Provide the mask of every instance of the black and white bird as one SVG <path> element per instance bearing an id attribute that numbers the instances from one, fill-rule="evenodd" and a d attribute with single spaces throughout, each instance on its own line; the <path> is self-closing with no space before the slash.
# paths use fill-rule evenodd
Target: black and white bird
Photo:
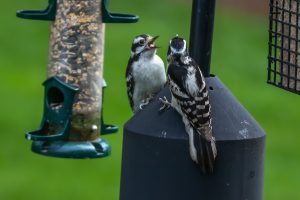
<path id="1" fill-rule="evenodd" d="M 136 112 L 149 102 L 164 86 L 166 82 L 166 76 L 164 64 L 162 60 L 156 53 L 158 47 L 156 46 L 155 41 L 158 37 L 158 36 L 153 37 L 147 34 L 143 34 L 135 37 L 132 44 L 131 51 L 131 55 L 129 59 L 126 71 L 127 94 L 129 99 L 130 105 L 134 113 Z"/>
<path id="2" fill-rule="evenodd" d="M 167 73 L 168 79 L 167 83 L 170 90 L 172 99 L 170 104 L 166 98 L 160 100 L 165 104 L 162 109 L 167 105 L 172 105 L 182 117 L 187 132 L 189 137 L 189 148 L 191 159 L 201 166 L 203 172 L 208 174 L 213 172 L 214 162 L 217 155 L 217 151 L 213 135 L 211 119 L 211 106 L 209 100 L 208 92 L 204 78 L 200 69 L 196 62 L 189 56 L 186 45 L 186 40 L 177 36 L 171 39 L 168 51 L 168 66 Z"/>

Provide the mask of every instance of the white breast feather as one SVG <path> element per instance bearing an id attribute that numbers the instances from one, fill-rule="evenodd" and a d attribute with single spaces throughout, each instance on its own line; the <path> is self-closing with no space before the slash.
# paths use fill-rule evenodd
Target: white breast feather
<path id="1" fill-rule="evenodd" d="M 155 55 L 154 55 L 151 60 L 150 58 L 141 56 L 138 61 L 133 63 L 133 76 L 135 80 L 135 87 L 133 96 L 133 100 L 135 104 L 138 104 L 143 100 L 156 93 L 162 88 L 166 81 L 166 76 L 165 71 L 164 64 L 162 60 L 159 56 Z M 137 106 L 139 105 L 134 105 Z"/>
<path id="2" fill-rule="evenodd" d="M 197 96 L 197 95 L 199 92 L 199 88 L 197 84 L 196 74 L 196 70 L 192 67 L 189 67 L 188 69 L 187 78 L 185 84 L 188 91 L 192 96 Z"/>

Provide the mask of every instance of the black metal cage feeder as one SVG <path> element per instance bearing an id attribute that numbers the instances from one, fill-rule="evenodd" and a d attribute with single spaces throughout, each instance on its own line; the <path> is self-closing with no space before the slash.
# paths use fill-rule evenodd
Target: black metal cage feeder
<path id="1" fill-rule="evenodd" d="M 268 67 L 268 83 L 284 89 L 295 93 L 300 94 L 300 29 L 299 23 L 300 13 L 300 2 L 297 0 L 270 0 L 269 5 L 270 10 L 269 13 L 269 44 Z"/>

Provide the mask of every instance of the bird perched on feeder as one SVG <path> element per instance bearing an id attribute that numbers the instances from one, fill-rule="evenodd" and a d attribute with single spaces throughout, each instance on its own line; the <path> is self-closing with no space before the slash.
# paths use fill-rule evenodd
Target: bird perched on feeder
<path id="1" fill-rule="evenodd" d="M 193 161 L 200 165 L 204 173 L 212 173 L 217 152 L 212 130 L 211 117 L 211 108 L 208 95 L 208 92 L 204 78 L 200 69 L 196 62 L 188 55 L 188 53 L 185 40 L 177 36 L 171 39 L 168 51 L 168 66 L 167 73 L 168 79 L 167 83 L 171 92 L 172 100 L 170 104 L 165 97 L 159 99 L 165 104 L 161 109 L 171 106 L 176 109 L 178 113 L 182 116 L 186 131 L 189 136 L 189 145 L 190 155 Z"/>
<path id="2" fill-rule="evenodd" d="M 155 41 L 158 37 L 158 36 L 153 37 L 147 34 L 143 34 L 135 37 L 132 44 L 131 51 L 131 55 L 129 59 L 126 71 L 127 94 L 129 99 L 130 105 L 134 113 L 136 112 L 144 106 L 148 104 L 151 99 L 162 89 L 166 82 L 166 76 L 164 64 L 162 60 L 156 53 L 158 46 L 156 46 Z"/>

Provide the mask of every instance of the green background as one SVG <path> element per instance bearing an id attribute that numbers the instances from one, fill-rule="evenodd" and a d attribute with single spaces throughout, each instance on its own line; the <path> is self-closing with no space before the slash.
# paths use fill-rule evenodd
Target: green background
<path id="1" fill-rule="evenodd" d="M 45 157 L 31 153 L 30 148 L 31 142 L 24 139 L 24 133 L 29 130 L 37 129 L 41 120 L 43 100 L 43 88 L 41 84 L 46 78 L 47 57 L 49 22 L 34 21 L 17 19 L 14 12 L 19 9 L 37 9 L 46 7 L 46 0 L 41 1 L 27 0 L 1 1 L 0 16 L 0 146 L 0 200 L 7 200 L 30 199 L 56 200 L 71 199 L 75 200 L 90 199 L 117 200 L 119 194 L 122 139 L 122 130 L 117 134 L 105 137 L 110 143 L 113 150 L 111 156 L 103 159 L 89 160 L 69 160 Z M 266 159 L 265 166 L 265 200 L 300 199 L 300 158 L 300 96 L 273 87 L 266 84 L 267 71 L 267 54 L 268 24 L 267 17 L 254 16 L 233 10 L 218 7 L 216 16 L 212 63 L 212 73 L 217 74 L 233 93 L 258 121 L 267 133 Z M 159 34 L 158 44 L 163 47 L 157 52 L 165 61 L 168 42 L 176 33 L 188 39 L 189 35 L 191 0 L 153 0 L 149 1 L 133 0 L 111 0 L 110 10 L 137 14 L 142 18 L 138 24 L 110 24 L 106 26 L 105 67 L 105 77 L 109 85 L 105 98 L 105 118 L 106 122 L 117 124 L 121 127 L 131 116 L 126 94 L 124 73 L 130 52 L 131 42 L 134 36 L 142 33 Z"/>

